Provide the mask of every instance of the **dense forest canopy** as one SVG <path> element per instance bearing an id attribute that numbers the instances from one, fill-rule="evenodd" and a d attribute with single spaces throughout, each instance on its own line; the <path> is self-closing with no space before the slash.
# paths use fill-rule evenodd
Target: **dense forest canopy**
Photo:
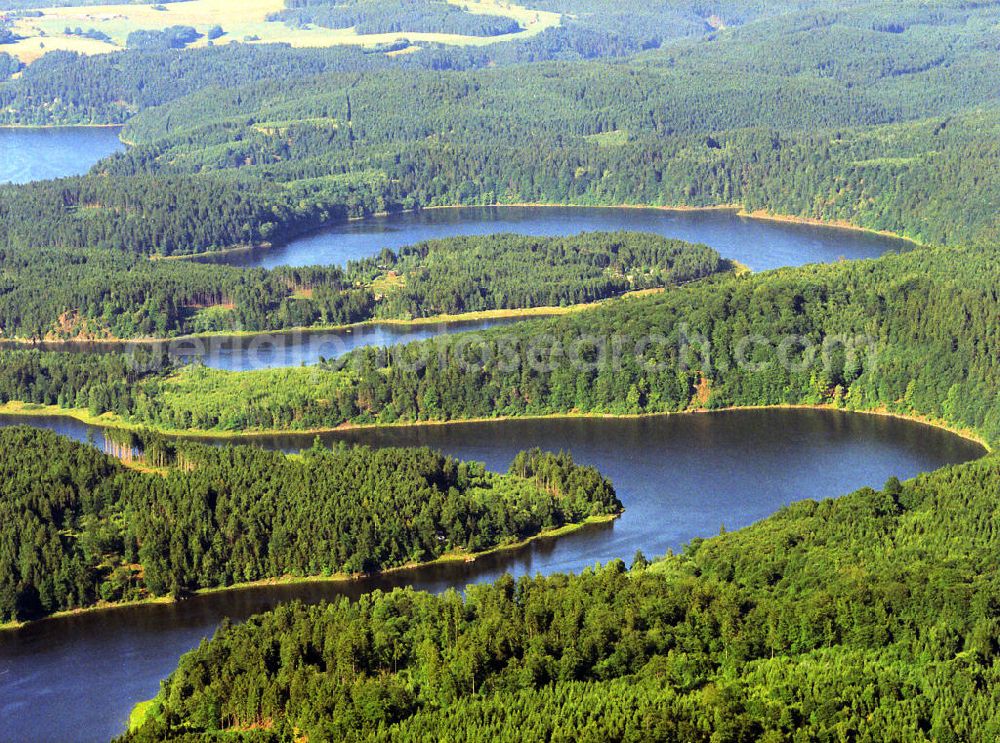
<path id="1" fill-rule="evenodd" d="M 478 236 L 426 242 L 341 267 L 278 268 L 270 271 L 182 261 L 152 261 L 136 254 L 92 249 L 0 249 L 0 337 L 40 340 L 160 337 L 211 331 L 259 331 L 349 324 L 379 319 L 409 319 L 463 312 L 530 308 L 594 302 L 635 290 L 671 287 L 711 275 L 729 267 L 713 249 L 656 236 L 625 232 L 613 234 L 593 233 L 564 238 L 536 238 L 513 235 Z"/>
<path id="2" fill-rule="evenodd" d="M 285 23 L 294 26 L 305 26 L 309 24 L 335 29 L 352 28 L 359 34 L 379 34 L 403 32 L 438 33 L 474 36 L 497 36 L 519 32 L 523 29 L 515 19 L 491 14 L 470 13 L 444 0 L 286 0 L 286 9 L 268 15 L 268 21 Z"/>
<path id="3" fill-rule="evenodd" d="M 154 469 L 136 473 L 89 446 L 34 429 L 16 428 L 0 430 L 0 622 L 33 619 L 55 612 L 94 604 L 169 595 L 180 596 L 197 589 L 285 576 L 301 577 L 364 573 L 431 560 L 453 551 L 476 552 L 534 536 L 543 530 L 621 511 L 612 486 L 593 469 L 575 465 L 570 456 L 527 452 L 517 457 L 508 475 L 489 474 L 481 464 L 460 462 L 425 449 L 312 448 L 295 457 L 251 447 L 220 447 L 171 441 L 148 435 L 112 434 L 111 446 L 127 460 Z"/>
<path id="4" fill-rule="evenodd" d="M 626 56 L 677 39 L 703 36 L 721 28 L 829 5 L 831 0 L 803 0 L 779 4 L 750 0 L 726 0 L 709 4 L 695 0 L 646 2 L 611 0 L 589 0 L 585 2 L 527 2 L 525 7 L 510 3 L 448 3 L 438 0 L 290 0 L 282 10 L 276 1 L 272 12 L 260 18 L 260 25 L 285 27 L 294 33 L 270 33 L 272 29 L 260 29 L 270 38 L 303 39 L 305 46 L 351 44 L 357 39 L 296 36 L 295 31 L 327 27 L 340 28 L 344 22 L 354 22 L 356 34 L 420 34 L 420 46 L 376 44 L 367 48 L 377 56 L 404 48 L 415 58 L 404 63 L 437 68 L 463 68 L 549 59 L 579 59 Z M 8 8 L 13 16 L 41 14 L 37 0 L 10 0 L 0 5 L 0 13 Z M 126 30 L 156 33 L 162 25 L 146 16 L 132 20 L 126 12 Z M 96 0 L 56 0 L 40 3 L 46 7 L 96 4 Z M 226 9 L 216 1 L 207 13 L 193 13 L 188 22 L 214 17 Z M 260 44 L 260 36 L 250 33 L 226 40 Z M 477 37 L 494 43 L 463 46 L 468 39 Z M 504 40 L 527 25 L 531 32 Z M 106 23 L 105 28 L 118 34 L 122 26 Z M 104 57 L 111 47 L 99 49 Z M 250 32 L 256 23 L 243 26 Z M 531 29 L 545 15 L 545 22 Z M 234 11 L 244 9 L 234 2 Z"/>
<path id="5" fill-rule="evenodd" d="M 477 34 L 468 48 L 429 42 L 318 50 L 246 42 L 190 49 L 227 31 L 178 27 L 132 36 L 129 50 L 92 56 L 52 51 L 25 68 L 0 46 L 0 122 L 18 124 L 124 123 L 129 148 L 79 177 L 0 187 L 0 326 L 7 337 L 167 336 L 202 330 L 263 329 L 606 300 L 591 310 L 391 349 L 363 349 L 320 366 L 237 373 L 172 365 L 154 349 L 112 355 L 0 349 L 0 405 L 48 407 L 162 433 L 108 433 L 107 447 L 124 462 L 52 434 L 21 428 L 0 431 L 0 623 L 86 606 L 169 595 L 263 579 L 367 572 L 509 544 L 549 529 L 622 510 L 610 482 L 565 454 L 523 453 L 503 475 L 423 449 L 314 448 L 292 456 L 245 447 L 212 447 L 162 438 L 163 431 L 258 431 L 552 414 L 647 414 L 761 405 L 818 405 L 922 417 L 1000 442 L 1000 0 L 793 0 L 525 0 L 528 9 L 561 14 L 561 23 L 536 34 L 518 21 L 428 0 L 291 0 L 268 26 Z M 694 542 L 652 564 L 642 554 L 576 575 L 510 579 L 436 596 L 405 590 L 317 606 L 288 605 L 219 632 L 182 660 L 129 740 L 881 740 L 956 741 L 1000 738 L 996 506 L 1000 491 L 1000 459 L 996 456 L 828 501 L 798 503 L 743 531 Z M 711 249 L 629 233 L 547 239 L 498 235 L 419 244 L 345 266 L 264 270 L 160 259 L 283 242 L 335 221 L 408 208 L 515 203 L 729 206 L 895 232 L 925 245 L 880 259 L 737 275 Z M 620 298 L 631 289 L 667 286 L 661 294 Z"/>
<path id="6" fill-rule="evenodd" d="M 682 553 L 651 565 L 639 554 L 628 571 L 621 561 L 575 576 L 511 579 L 436 596 L 404 590 L 321 606 L 286 605 L 234 627 L 224 623 L 214 637 L 186 656 L 163 686 L 147 723 L 125 740 L 202 740 L 224 729 L 233 740 L 272 741 L 302 736 L 326 740 L 520 740 L 555 739 L 696 741 L 785 740 L 987 740 L 1000 733 L 994 694 L 998 688 L 997 538 L 992 524 L 1000 489 L 1000 459 L 955 466 L 903 484 L 892 478 L 880 492 L 868 488 L 837 500 L 800 502 L 743 531 L 689 544 Z"/>
<path id="7" fill-rule="evenodd" d="M 4 82 L 22 69 L 22 64 L 14 57 L 5 52 L 0 52 L 0 82 Z"/>
<path id="8" fill-rule="evenodd" d="M 341 218 L 430 205 L 512 203 L 704 205 L 728 204 L 897 232 L 926 243 L 991 244 L 1000 236 L 997 38 L 996 3 L 875 4 L 859 2 L 820 10 L 811 6 L 762 19 L 744 7 L 747 24 L 664 45 L 624 61 L 443 64 L 415 54 L 392 60 L 355 50 L 299 51 L 273 47 L 119 54 L 86 59 L 50 54 L 14 80 L 0 85 L 0 110 L 10 121 L 121 121 L 134 114 L 124 136 L 138 146 L 100 164 L 89 177 L 0 189 L 0 245 L 110 248 L 170 255 L 281 241 Z"/>
<path id="9" fill-rule="evenodd" d="M 400 284 L 380 286 L 382 297 L 376 311 L 379 317 L 420 317 L 497 309 L 511 309 L 590 303 L 618 296 L 630 291 L 673 287 L 712 275 L 728 267 L 728 263 L 706 245 L 693 245 L 651 234 L 621 233 L 586 233 L 569 237 L 544 238 L 506 234 L 452 238 L 405 247 L 396 252 L 385 250 L 376 258 L 349 265 L 349 276 L 393 276 Z"/>

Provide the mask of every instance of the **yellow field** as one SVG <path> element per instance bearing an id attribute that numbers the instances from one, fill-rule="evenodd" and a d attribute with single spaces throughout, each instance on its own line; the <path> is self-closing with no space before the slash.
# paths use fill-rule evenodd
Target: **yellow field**
<path id="1" fill-rule="evenodd" d="M 129 33 L 138 30 L 159 30 L 176 25 L 192 26 L 202 33 L 216 25 L 221 26 L 227 34 L 213 43 L 218 45 L 257 37 L 257 43 L 287 43 L 295 47 L 324 47 L 349 44 L 370 46 L 408 39 L 415 45 L 434 42 L 458 45 L 482 45 L 535 35 L 560 24 L 560 14 L 531 9 L 499 0 L 446 0 L 470 13 L 500 15 L 516 19 L 525 30 L 519 33 L 493 37 L 481 37 L 431 33 L 395 33 L 359 35 L 352 29 L 292 28 L 282 23 L 266 22 L 266 15 L 284 8 L 284 0 L 189 0 L 162 6 L 164 10 L 156 10 L 153 5 L 96 5 L 80 7 L 41 8 L 42 17 L 20 19 L 14 25 L 15 32 L 24 38 L 17 43 L 5 46 L 5 50 L 29 63 L 51 50 L 66 50 L 89 54 L 100 54 L 124 48 Z M 109 43 L 64 34 L 66 27 L 102 31 L 113 40 Z M 190 46 L 205 46 L 209 41 L 204 37 Z"/>

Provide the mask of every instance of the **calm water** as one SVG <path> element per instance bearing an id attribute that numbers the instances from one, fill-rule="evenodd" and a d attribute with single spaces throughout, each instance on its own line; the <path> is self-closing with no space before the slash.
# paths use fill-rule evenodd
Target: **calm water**
<path id="1" fill-rule="evenodd" d="M 377 254 L 383 247 L 396 248 L 429 239 L 501 232 L 553 236 L 570 235 L 585 231 L 609 231 L 626 230 L 650 232 L 711 246 L 724 257 L 738 260 L 756 271 L 807 263 L 876 257 L 890 251 L 905 251 L 911 244 L 901 240 L 849 230 L 741 218 L 733 211 L 676 212 L 629 208 L 573 208 L 492 207 L 431 210 L 345 222 L 278 247 L 228 255 L 215 259 L 235 265 L 271 268 L 282 265 L 342 264 Z"/>
<path id="2" fill-rule="evenodd" d="M 172 340 L 153 344 L 142 343 L 122 344 L 93 342 L 47 343 L 36 344 L 38 349 L 75 353 L 129 353 L 135 350 L 154 349 L 168 353 L 171 357 L 184 362 L 197 361 L 209 367 L 233 371 L 243 371 L 316 364 L 321 359 L 335 359 L 355 349 L 368 346 L 387 347 L 429 339 L 436 336 L 460 332 L 474 332 L 513 323 L 519 320 L 506 318 L 494 320 L 451 322 L 408 327 L 388 325 L 373 325 L 338 331 L 303 331 L 264 334 L 255 336 L 221 336 Z M 18 345 L 0 343 L 0 347 L 24 348 Z"/>
<path id="3" fill-rule="evenodd" d="M 516 553 L 352 583 L 261 588 L 202 597 L 174 605 L 146 606 L 48 621 L 0 637 L 0 737 L 12 741 L 105 741 L 123 730 L 131 705 L 156 693 L 161 679 L 175 667 L 178 656 L 212 633 L 222 616 L 241 619 L 289 599 L 317 600 L 407 584 L 433 591 L 494 579 L 505 571 L 518 575 L 572 571 L 615 558 L 629 560 L 638 548 L 653 557 L 694 537 L 746 526 L 794 500 L 835 496 L 864 485 L 878 485 L 891 475 L 904 477 L 981 455 L 978 446 L 931 428 L 889 419 L 814 411 L 749 411 L 624 421 L 528 421 L 355 432 L 343 438 L 375 445 L 427 445 L 504 470 L 518 450 L 534 446 L 572 450 L 578 461 L 597 466 L 613 480 L 628 511 L 618 522 L 530 546 Z M 683 213 L 633 209 L 493 208 L 431 211 L 345 223 L 278 248 L 227 257 L 226 261 L 247 266 L 338 264 L 427 239 L 505 231 L 543 235 L 564 235 L 593 230 L 640 230 L 707 244 L 757 270 L 814 262 L 871 257 L 908 247 L 905 242 L 832 228 L 818 228 L 742 219 L 730 212 Z M 303 333 L 272 347 L 256 339 L 220 339 L 208 346 L 204 362 L 225 369 L 295 366 L 337 356 L 361 345 L 393 345 L 456 330 L 479 330 L 494 323 L 474 323 L 403 330 L 386 326 L 341 333 Z M 0 130 L 0 181 L 20 182 L 84 172 L 96 161 L 121 148 L 116 131 L 101 129 Z M 100 432 L 68 419 L 0 417 L 0 426 L 24 423 L 51 428 L 82 441 L 102 439 Z M 259 445 L 291 451 L 310 445 L 313 437 L 254 438 Z"/>
<path id="4" fill-rule="evenodd" d="M 696 536 L 744 526 L 797 499 L 834 497 L 865 485 L 878 486 L 891 475 L 903 477 L 981 456 L 980 447 L 941 431 L 906 421 L 828 411 L 736 411 L 631 420 L 521 421 L 355 432 L 337 437 L 377 445 L 428 445 L 463 458 L 485 461 L 492 469 L 505 470 L 516 452 L 527 447 L 572 450 L 579 462 L 594 465 L 612 479 L 627 510 L 618 522 L 534 545 L 513 554 L 483 558 L 472 564 L 437 566 L 384 578 L 343 584 L 272 587 L 205 596 L 174 605 L 151 605 L 42 622 L 17 632 L 0 634 L 0 724 L 5 740 L 105 740 L 122 730 L 132 704 L 157 693 L 159 680 L 173 669 L 180 654 L 211 634 L 221 617 L 243 618 L 289 599 L 315 600 L 406 584 L 433 591 L 495 578 L 506 570 L 515 575 L 571 571 L 619 557 L 629 562 L 637 548 L 654 557 Z M 87 441 L 89 428 L 81 423 L 54 418 L 19 419 L 0 417 L 0 425 L 30 422 Z M 312 437 L 255 438 L 258 445 L 290 450 L 310 445 Z"/>
<path id="5" fill-rule="evenodd" d="M 118 138 L 119 128 L 60 127 L 56 128 L 34 129 L 0 128 L 0 183 L 24 183 L 30 181 L 57 178 L 86 173 L 97 161 L 125 148 Z"/>

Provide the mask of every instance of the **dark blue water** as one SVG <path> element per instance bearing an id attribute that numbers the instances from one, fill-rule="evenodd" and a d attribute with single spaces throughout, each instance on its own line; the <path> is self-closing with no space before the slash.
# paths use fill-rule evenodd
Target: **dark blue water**
<path id="1" fill-rule="evenodd" d="M 982 455 L 982 448 L 946 432 L 906 421 L 833 411 L 761 410 L 622 420 L 570 420 L 518 421 L 358 431 L 327 437 L 377 445 L 426 445 L 503 470 L 518 451 L 535 445 L 548 450 L 571 449 L 578 462 L 594 465 L 612 479 L 627 510 L 621 520 L 553 540 L 538 542 L 516 552 L 483 557 L 471 564 L 440 565 L 357 582 L 265 587 L 203 596 L 174 605 L 149 605 L 51 620 L 0 635 L 0 733 L 4 741 L 83 741 L 108 739 L 122 730 L 132 705 L 156 694 L 160 680 L 175 667 L 178 656 L 211 634 L 222 617 L 241 619 L 292 598 L 313 601 L 406 584 L 433 591 L 494 579 L 505 571 L 517 575 L 573 571 L 618 557 L 630 561 L 637 548 L 654 557 L 693 538 L 743 527 L 798 499 L 834 497 L 865 485 L 880 486 L 891 474 L 903 478 Z M 64 419 L 0 417 L 0 425 L 23 423 L 49 427 L 80 440 L 103 438 L 86 425 Z M 311 445 L 311 435 L 251 439 L 255 444 L 290 451 Z"/>
<path id="2" fill-rule="evenodd" d="M 581 463 L 595 465 L 613 480 L 627 511 L 619 521 L 467 564 L 442 565 L 351 583 L 269 587 L 205 596 L 174 605 L 150 605 L 51 620 L 0 636 L 0 738 L 5 741 L 103 741 L 122 731 L 131 705 L 156 693 L 160 679 L 173 669 L 180 654 L 211 634 L 221 617 L 240 619 L 289 599 L 317 600 L 407 584 L 433 591 L 494 579 L 507 570 L 515 575 L 572 571 L 615 558 L 630 560 L 637 548 L 654 557 L 693 538 L 744 526 L 797 499 L 833 497 L 865 485 L 879 485 L 890 475 L 904 477 L 982 455 L 980 447 L 941 431 L 904 421 L 826 411 L 750 411 L 627 420 L 551 420 L 359 431 L 332 437 L 378 445 L 426 445 L 503 470 L 519 450 L 535 446 L 550 450 L 570 449 Z M 642 230 L 706 244 L 756 270 L 815 262 L 872 257 L 909 247 L 905 242 L 856 232 L 741 219 L 732 212 L 683 213 L 633 209 L 497 208 L 429 211 L 342 224 L 279 248 L 229 256 L 226 260 L 239 265 L 338 264 L 430 238 L 504 231 L 543 235 L 563 235 L 594 230 Z M 121 147 L 113 130 L 0 130 L 0 181 L 22 181 L 84 172 L 99 159 Z M 228 340 L 203 359 L 211 365 L 234 370 L 313 363 L 362 345 L 390 345 L 456 329 L 432 326 L 408 331 L 375 326 L 347 334 L 310 333 L 289 344 L 267 347 L 259 339 Z M 79 440 L 101 443 L 102 432 L 66 418 L 0 417 L 0 426 L 24 423 L 51 428 Z M 247 439 L 260 445 L 292 451 L 311 445 L 311 435 Z"/>
<path id="3" fill-rule="evenodd" d="M 734 210 L 719 210 L 687 212 L 632 208 L 526 207 L 489 207 L 426 210 L 414 213 L 398 214 L 342 223 L 278 247 L 231 254 L 214 259 L 234 265 L 271 268 L 283 265 L 341 264 L 377 254 L 383 248 L 398 248 L 428 239 L 505 232 L 550 236 L 571 235 L 586 231 L 642 231 L 709 245 L 726 258 L 735 259 L 757 271 L 809 263 L 876 257 L 890 251 L 901 251 L 913 246 L 899 239 L 839 228 L 792 224 L 739 217 Z"/>
<path id="4" fill-rule="evenodd" d="M 57 178 L 86 173 L 98 161 L 125 148 L 118 138 L 119 128 L 65 127 L 39 129 L 17 128 L 0 128 L 0 183 L 25 183 L 30 181 Z"/>

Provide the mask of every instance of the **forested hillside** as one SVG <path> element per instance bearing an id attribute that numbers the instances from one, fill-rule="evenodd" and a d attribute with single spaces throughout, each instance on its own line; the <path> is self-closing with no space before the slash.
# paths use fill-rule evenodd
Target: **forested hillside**
<path id="1" fill-rule="evenodd" d="M 1000 324 L 996 323 L 1000 254 L 996 249 L 922 250 L 867 261 L 789 269 L 695 285 L 662 295 L 612 303 L 590 312 L 484 332 L 478 345 L 453 336 L 395 349 L 390 358 L 374 349 L 362 349 L 339 361 L 359 420 L 435 419 L 570 412 L 627 413 L 679 411 L 693 407 L 806 403 L 921 413 L 997 435 L 1000 429 Z M 165 408 L 197 408 L 197 402 L 182 380 L 158 389 Z M 327 412 L 335 418 L 346 410 L 342 396 Z M 324 417 L 321 405 L 309 406 L 310 416 Z"/>
<path id="2" fill-rule="evenodd" d="M 24 351 L 0 351 L 0 403 L 12 400 L 113 413 L 132 423 L 178 430 L 307 429 L 336 426 L 345 422 L 370 423 L 566 413 L 632 414 L 763 404 L 821 404 L 926 415 L 994 437 L 1000 434 L 1000 326 L 996 321 L 1000 256 L 996 249 L 920 249 L 875 260 L 789 269 L 742 277 L 719 277 L 654 296 L 617 300 L 590 311 L 484 331 L 474 337 L 448 336 L 391 350 L 362 349 L 338 360 L 335 366 L 234 373 L 198 368 L 161 372 L 156 364 L 115 356 Z"/>
<path id="3" fill-rule="evenodd" d="M 272 48 L 107 56 L 80 62 L 50 54 L 0 90 L 0 110 L 16 121 L 52 116 L 51 100 L 74 106 L 70 120 L 121 120 L 139 110 L 123 136 L 139 146 L 102 164 L 88 177 L 0 189 L 0 245 L 98 247 L 171 255 L 285 240 L 343 217 L 431 205 L 530 202 L 582 204 L 732 205 L 893 231 L 927 243 L 988 244 L 1000 237 L 998 129 L 997 3 L 927 5 L 918 3 L 837 5 L 835 10 L 803 10 L 663 46 L 623 62 L 544 62 L 450 66 L 409 54 L 395 62 L 352 51 L 293 52 Z"/>
<path id="4" fill-rule="evenodd" d="M 234 739 L 426 740 L 444 738 L 461 741 L 562 739 L 696 741 L 816 739 L 899 740 L 989 740 L 1000 734 L 995 699 L 998 689 L 997 535 L 991 526 L 1000 492 L 1000 461 L 993 457 L 901 483 L 892 478 L 881 492 L 867 489 L 833 501 L 797 503 L 747 530 L 689 544 L 682 553 L 651 565 L 638 556 L 629 571 L 620 561 L 575 576 L 511 579 L 436 596 L 404 590 L 321 606 L 286 605 L 238 626 L 223 625 L 212 639 L 187 655 L 165 683 L 147 723 L 125 740 L 192 740 L 224 730 Z"/>
<path id="5" fill-rule="evenodd" d="M 716 17 L 706 13 L 702 2 L 631 2 L 626 5 L 619 0 L 593 0 L 570 4 L 547 0 L 527 4 L 537 10 L 563 13 L 560 25 L 529 38 L 486 46 L 462 47 L 428 43 L 393 61 L 375 49 L 346 46 L 297 50 L 283 44 L 228 44 L 216 47 L 184 49 L 170 54 L 160 50 L 140 50 L 91 56 L 53 50 L 31 65 L 23 78 L 0 91 L 0 120 L 36 123 L 122 122 L 135 111 L 172 100 L 214 83 L 221 86 L 271 78 L 295 79 L 333 69 L 370 70 L 392 65 L 422 69 L 468 69 L 557 59 L 572 60 L 627 56 L 675 39 L 700 37 L 713 30 L 712 24 L 731 26 L 828 5 L 831 0 L 799 0 L 779 5 L 758 0 L 731 0 L 715 3 Z M 10 0 L 3 7 L 23 10 L 36 0 Z M 925 10 L 914 2 L 902 12 L 905 18 Z M 438 4 L 429 0 L 410 0 L 409 5 L 431 7 Z M 46 5 L 87 4 L 82 0 L 64 0 Z M 447 23 L 474 23 L 458 20 L 453 11 Z M 423 15 L 410 13 L 406 19 L 409 24 Z M 970 10 L 957 5 L 960 14 Z M 496 16 L 473 15 L 472 19 Z M 319 0 L 318 5 L 335 5 Z M 379 5 L 372 0 L 363 5 Z"/>
<path id="6" fill-rule="evenodd" d="M 634 290 L 673 287 L 727 269 L 729 264 L 705 246 L 636 233 L 593 233 L 564 238 L 535 238 L 512 235 L 479 236 L 427 242 L 342 267 L 279 268 L 268 271 L 182 261 L 152 261 L 136 254 L 95 249 L 0 249 L 0 337 L 39 340 L 164 337 L 211 331 L 257 331 L 350 324 L 378 319 L 426 318 L 441 314 L 540 307 L 596 302 Z"/>
<path id="7" fill-rule="evenodd" d="M 399 285 L 381 285 L 382 299 L 376 311 L 379 318 L 420 317 L 497 309 L 510 309 L 591 303 L 638 290 L 673 287 L 715 274 L 730 266 L 715 251 L 703 245 L 693 245 L 651 234 L 622 233 L 588 233 L 566 238 L 544 238 L 506 234 L 457 238 L 427 242 L 393 251 L 384 251 L 376 258 L 349 265 L 349 273 L 363 280 L 366 275 L 395 277 Z"/>
<path id="8" fill-rule="evenodd" d="M 153 467 L 150 473 L 131 471 L 93 448 L 39 430 L 16 428 L 0 430 L 0 623 L 36 619 L 56 611 L 89 606 L 98 601 L 127 601 L 284 576 L 302 577 L 371 572 L 431 560 L 453 551 L 476 552 L 531 537 L 544 530 L 620 512 L 621 506 L 610 484 L 593 469 L 575 466 L 570 456 L 531 452 L 518 456 L 508 475 L 489 474 L 481 464 L 460 462 L 425 449 L 313 448 L 295 457 L 251 447 L 219 447 L 116 434 L 117 448 L 130 461 L 138 445 L 142 467 Z"/>
<path id="9" fill-rule="evenodd" d="M 825 406 L 922 418 L 997 446 L 1000 426 L 1000 0 L 521 0 L 516 6 L 427 0 L 290 0 L 254 12 L 288 44 L 260 44 L 257 34 L 168 22 L 128 34 L 129 51 L 89 56 L 54 51 L 26 66 L 9 54 L 29 0 L 7 0 L 0 15 L 0 124 L 118 123 L 129 148 L 76 177 L 0 187 L 0 338 L 18 341 L 0 352 L 0 406 L 6 411 L 67 414 L 107 427 L 104 450 L 24 427 L 0 429 L 0 629 L 65 610 L 166 597 L 249 582 L 351 576 L 508 546 L 560 527 L 613 518 L 624 508 L 607 478 L 564 453 L 521 452 L 505 475 L 425 449 L 321 446 L 291 455 L 245 446 L 206 446 L 164 433 L 303 431 L 347 426 L 564 415 L 641 415 L 769 405 Z M 437 595 L 407 589 L 315 606 L 283 605 L 234 627 L 229 621 L 182 660 L 123 740 L 350 741 L 911 741 L 943 743 L 1000 739 L 1000 547 L 997 538 L 1000 456 L 820 502 L 798 502 L 744 530 L 694 541 L 652 563 L 641 553 L 575 574 L 503 579 Z M 896 233 L 919 243 L 897 256 L 743 274 L 708 247 L 627 232 L 554 238 L 496 235 L 419 243 L 344 265 L 248 270 L 213 262 L 226 250 L 275 246 L 347 218 L 443 206 L 512 203 L 729 207 Z M 60 353 L 27 348 L 20 340 L 173 337 L 187 333 L 267 330 L 600 302 L 586 310 L 391 348 L 364 348 L 314 366 L 234 373 L 174 363 L 158 344 L 124 344 L 122 353 Z M 60 693 L 50 674 L 95 652 L 54 641 L 35 667 L 38 635 L 31 635 L 25 671 L 0 680 L 19 714 Z M 297 48 L 306 35 L 358 42 L 350 30 L 395 35 L 361 48 Z M 13 726 L 15 738 L 50 738 L 58 715 Z M 102 44 L 85 23 L 70 41 Z M 429 40 L 464 34 L 465 48 Z M 168 19 L 175 7 L 143 9 Z"/>

